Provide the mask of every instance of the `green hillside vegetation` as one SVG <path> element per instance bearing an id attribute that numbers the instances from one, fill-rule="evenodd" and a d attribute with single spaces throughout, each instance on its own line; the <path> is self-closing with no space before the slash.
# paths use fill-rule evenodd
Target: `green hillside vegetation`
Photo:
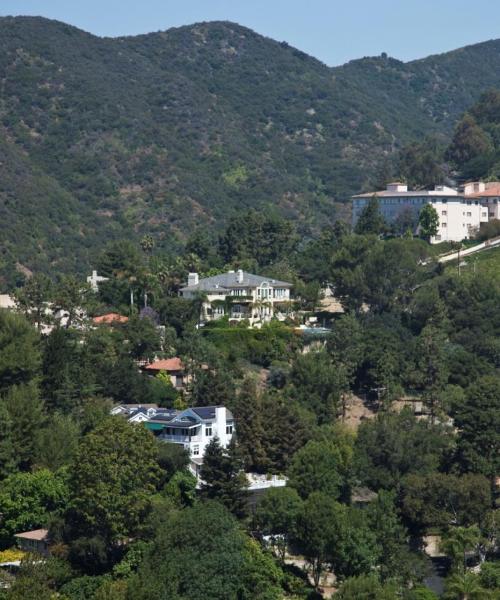
<path id="1" fill-rule="evenodd" d="M 461 276 L 470 278 L 474 277 L 474 273 L 479 274 L 492 281 L 500 285 L 500 248 L 497 247 L 482 251 L 465 258 L 461 261 L 467 263 L 461 267 Z M 458 271 L 456 261 L 446 267 L 449 272 Z"/>
<path id="2" fill-rule="evenodd" d="M 500 285 L 491 276 L 500 256 L 496 249 L 479 254 L 475 275 L 467 265 L 458 278 L 455 265 L 443 266 L 428 260 L 431 247 L 421 239 L 380 239 L 377 234 L 350 233 L 338 223 L 295 250 L 282 246 L 283 255 L 270 258 L 266 251 L 252 258 L 252 231 L 261 242 L 270 232 L 283 241 L 283 228 L 249 213 L 229 222 L 219 247 L 207 254 L 203 236 L 193 238 L 174 264 L 162 264 L 145 237 L 140 245 L 127 240 L 111 243 L 99 257 L 99 267 L 111 278 L 93 295 L 75 277 L 63 277 L 55 284 L 37 274 L 19 290 L 20 312 L 0 311 L 0 551 L 13 547 L 17 531 L 48 527 L 53 555 L 47 560 L 24 560 L 14 579 L 0 570 L 0 599 L 136 600 L 305 599 L 326 597 L 322 576 L 334 572 L 338 586 L 333 600 L 371 598 L 394 600 L 437 599 L 427 587 L 430 565 L 422 544 L 424 534 L 441 535 L 444 556 L 441 571 L 449 600 L 464 597 L 464 590 L 476 589 L 475 599 L 495 598 L 499 580 L 498 475 L 500 468 Z M 183 272 L 196 262 L 200 274 L 218 268 L 230 248 L 243 261 L 252 261 L 264 272 L 279 268 L 294 284 L 294 314 L 254 330 L 220 321 L 199 328 L 200 300 L 178 298 Z M 128 423 L 124 416 L 108 416 L 112 404 L 154 403 L 167 408 L 224 405 L 234 414 L 237 440 L 224 450 L 214 435 L 204 454 L 201 489 L 187 468 L 189 457 L 182 446 L 165 442 L 139 423 Z M 304 317 L 295 309 L 317 305 L 319 286 L 331 280 L 346 312 L 331 317 L 332 328 L 321 340 L 293 331 Z M 150 377 L 136 362 L 178 355 L 191 375 L 181 390 L 174 387 L 165 373 Z M 250 496 L 241 468 L 253 473 L 287 475 L 288 485 Z M 41 334 L 38 321 L 48 301 L 74 314 L 70 324 L 54 319 L 51 333 Z M 129 315 L 129 322 L 97 325 L 76 312 L 81 305 L 90 316 L 112 310 Z M 353 414 L 361 405 L 367 416 L 353 421 Z M 127 306 L 133 289 L 135 306 Z"/>
<path id="3" fill-rule="evenodd" d="M 485 179 L 496 180 L 500 179 L 500 91 L 492 90 L 482 95 L 479 101 L 470 108 L 457 125 L 452 142 L 447 152 L 448 158 L 454 163 L 462 179 Z"/>
<path id="4" fill-rule="evenodd" d="M 86 270 L 105 242 L 118 237 L 138 238 L 145 233 L 152 234 L 159 249 L 174 250 L 182 246 L 195 225 L 222 228 L 227 220 L 244 209 L 253 208 L 297 221 L 300 236 L 306 237 L 338 218 L 349 216 L 344 202 L 352 193 L 371 188 L 385 162 L 402 146 L 429 133 L 445 144 L 458 118 L 485 90 L 500 86 L 499 41 L 492 41 L 406 64 L 384 56 L 353 61 L 341 67 L 330 68 L 283 42 L 272 41 L 236 24 L 225 22 L 203 23 L 140 36 L 115 39 L 99 38 L 62 23 L 31 17 L 8 17 L 0 19 L 0 129 L 3 178 L 0 199 L 3 226 L 0 271 L 4 284 L 14 285 L 19 278 L 17 263 L 39 272 Z"/>

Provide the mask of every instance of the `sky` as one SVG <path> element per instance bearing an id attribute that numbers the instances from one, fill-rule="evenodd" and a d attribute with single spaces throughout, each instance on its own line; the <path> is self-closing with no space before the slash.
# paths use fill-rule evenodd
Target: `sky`
<path id="1" fill-rule="evenodd" d="M 496 0 L 0 0 L 0 16 L 13 15 L 38 15 L 63 21 L 100 36 L 134 35 L 190 24 L 201 21 L 230 20 L 250 28 L 261 34 L 280 41 L 285 41 L 331 66 L 342 64 L 352 59 L 386 53 L 398 59 L 406 61 L 454 49 L 466 45 L 500 37 L 500 2 Z"/>

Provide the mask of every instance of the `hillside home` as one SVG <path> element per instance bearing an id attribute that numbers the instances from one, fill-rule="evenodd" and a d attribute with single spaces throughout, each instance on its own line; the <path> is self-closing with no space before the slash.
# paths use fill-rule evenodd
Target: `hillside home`
<path id="1" fill-rule="evenodd" d="M 188 380 L 188 376 L 184 365 L 179 357 L 172 357 L 174 358 L 156 360 L 154 362 L 143 367 L 144 371 L 145 372 L 151 375 L 156 375 L 162 372 L 166 373 L 170 378 L 173 386 L 177 389 L 183 389 Z"/>
<path id="2" fill-rule="evenodd" d="M 48 529 L 39 529 L 35 530 L 19 533 L 14 535 L 18 547 L 25 552 L 41 554 L 41 555 L 48 556 L 49 552 L 48 533 Z"/>
<path id="3" fill-rule="evenodd" d="M 256 323 L 269 322 L 273 316 L 283 321 L 290 310 L 291 302 L 290 291 L 293 284 L 248 273 L 242 270 L 238 270 L 200 279 L 197 273 L 189 273 L 187 285 L 180 290 L 181 297 L 192 299 L 202 294 L 203 300 L 200 318 L 201 322 L 207 322 L 218 319 L 227 315 L 230 321 L 237 322 L 246 319 L 252 325 Z"/>
<path id="4" fill-rule="evenodd" d="M 198 407 L 188 408 L 182 411 L 163 409 L 159 409 L 156 414 L 145 422 L 145 426 L 149 429 L 161 440 L 182 445 L 189 453 L 192 461 L 196 464 L 201 464 L 207 446 L 214 437 L 218 438 L 222 447 L 228 446 L 235 431 L 235 425 L 232 413 L 223 406 L 211 406 L 209 407 Z"/>
<path id="5" fill-rule="evenodd" d="M 419 214 L 424 205 L 431 204 L 435 209 L 439 217 L 438 233 L 430 239 L 430 243 L 438 243 L 444 241 L 460 241 L 473 237 L 481 225 L 490 219 L 488 207 L 489 197 L 484 197 L 481 201 L 480 192 L 480 185 L 474 190 L 474 184 L 465 187 L 463 191 L 444 186 L 435 186 L 434 190 L 423 190 L 409 191 L 406 184 L 398 182 L 388 184 L 386 190 L 371 192 L 353 196 L 352 225 L 356 225 L 360 215 L 373 196 L 377 197 L 381 214 L 388 223 L 393 223 L 403 217 L 412 220 L 416 229 Z"/>
<path id="6" fill-rule="evenodd" d="M 158 411 L 161 411 L 157 404 L 124 404 L 115 406 L 111 409 L 110 414 L 116 416 L 125 416 L 129 422 L 143 422 L 148 420 L 156 415 Z"/>

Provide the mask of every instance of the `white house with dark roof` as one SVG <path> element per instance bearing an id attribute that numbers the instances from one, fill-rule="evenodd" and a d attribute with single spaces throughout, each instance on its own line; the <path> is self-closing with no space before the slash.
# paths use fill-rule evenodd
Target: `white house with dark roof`
<path id="1" fill-rule="evenodd" d="M 211 406 L 188 408 L 182 411 L 171 409 L 158 409 L 155 415 L 148 418 L 145 422 L 145 426 L 149 429 L 161 440 L 182 445 L 188 451 L 191 458 L 194 462 L 201 463 L 207 446 L 214 437 L 218 438 L 222 448 L 228 446 L 235 431 L 235 425 L 232 413 L 223 406 Z"/>
<path id="2" fill-rule="evenodd" d="M 187 285 L 180 289 L 181 296 L 188 299 L 192 299 L 203 293 L 204 300 L 202 305 L 201 322 L 212 321 L 227 315 L 230 321 L 248 320 L 251 325 L 269 321 L 273 317 L 283 320 L 290 310 L 290 291 L 293 284 L 282 281 L 249 273 L 242 270 L 237 270 L 201 279 L 194 273 L 189 273 Z"/>

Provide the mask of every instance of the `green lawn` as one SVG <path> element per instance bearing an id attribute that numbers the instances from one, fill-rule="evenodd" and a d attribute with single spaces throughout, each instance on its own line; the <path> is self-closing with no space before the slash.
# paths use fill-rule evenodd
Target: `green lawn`
<path id="1" fill-rule="evenodd" d="M 484 274 L 496 281 L 500 284 L 500 247 L 482 251 L 464 258 L 461 260 L 467 264 L 460 269 L 463 276 L 472 276 L 474 272 Z M 457 261 L 451 261 L 451 263 L 447 264 L 446 269 L 457 271 Z"/>

